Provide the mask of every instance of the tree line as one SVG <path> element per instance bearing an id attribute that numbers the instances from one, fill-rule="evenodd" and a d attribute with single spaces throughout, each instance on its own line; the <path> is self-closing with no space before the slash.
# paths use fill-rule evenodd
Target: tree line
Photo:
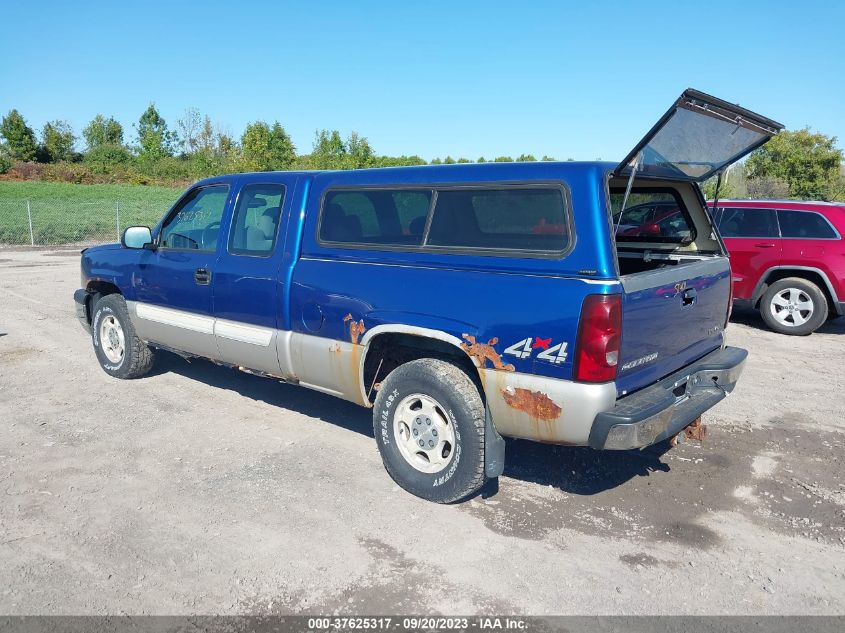
<path id="1" fill-rule="evenodd" d="M 19 177 L 78 182 L 128 182 L 140 184 L 178 184 L 223 173 L 299 169 L 343 169 L 411 165 L 527 161 L 538 160 L 531 154 L 475 159 L 447 157 L 426 161 L 417 155 L 388 156 L 375 153 L 367 138 L 353 132 L 344 138 L 337 129 L 317 131 L 310 152 L 300 152 L 280 122 L 255 121 L 248 124 L 238 139 L 195 108 L 190 108 L 170 127 L 152 102 L 143 112 L 135 125 L 135 142 L 128 142 L 123 125 L 112 117 L 97 114 L 82 130 L 83 151 L 77 151 L 79 139 L 68 122 L 61 120 L 48 121 L 43 127 L 39 138 L 17 109 L 10 110 L 0 121 L 0 174 L 11 172 Z M 837 138 L 804 129 L 783 132 L 725 175 L 719 197 L 786 198 L 845 200 L 845 174 L 842 150 L 836 146 Z M 705 183 L 705 194 L 711 197 L 715 194 L 715 180 Z M 555 160 L 549 156 L 542 156 L 539 160 Z"/>

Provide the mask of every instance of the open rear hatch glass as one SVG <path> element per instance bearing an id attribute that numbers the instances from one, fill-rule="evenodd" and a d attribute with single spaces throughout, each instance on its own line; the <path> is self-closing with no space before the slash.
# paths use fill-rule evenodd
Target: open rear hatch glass
<path id="1" fill-rule="evenodd" d="M 729 263 L 720 246 L 694 184 L 705 180 L 765 143 L 782 129 L 782 124 L 719 99 L 691 89 L 685 91 L 615 170 L 609 189 L 609 209 L 614 225 L 623 291 L 622 312 L 622 337 L 616 381 L 619 395 L 634 392 L 696 361 L 722 344 L 722 332 L 727 315 L 731 283 Z"/>
<path id="2" fill-rule="evenodd" d="M 650 177 L 702 182 L 762 145 L 783 129 L 783 125 L 739 106 L 692 89 L 687 89 L 614 171 L 615 175 L 628 175 L 633 164 L 638 164 L 638 177 Z"/>

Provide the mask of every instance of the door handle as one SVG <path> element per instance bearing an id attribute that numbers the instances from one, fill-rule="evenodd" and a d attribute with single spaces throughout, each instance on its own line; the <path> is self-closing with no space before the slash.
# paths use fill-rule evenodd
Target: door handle
<path id="1" fill-rule="evenodd" d="M 208 269 L 204 268 L 198 268 L 194 274 L 194 281 L 199 285 L 206 285 L 210 284 L 211 278 L 211 273 Z"/>
<path id="2" fill-rule="evenodd" d="M 776 246 L 774 243 L 764 243 L 760 242 L 762 243 L 756 243 L 755 246 L 759 248 L 772 248 Z"/>

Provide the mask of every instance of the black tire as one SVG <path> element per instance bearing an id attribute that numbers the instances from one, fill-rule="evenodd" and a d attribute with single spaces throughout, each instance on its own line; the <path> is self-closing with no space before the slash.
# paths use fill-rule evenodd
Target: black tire
<path id="1" fill-rule="evenodd" d="M 795 277 L 778 280 L 770 285 L 762 297 L 759 308 L 762 318 L 769 328 L 776 332 L 789 335 L 809 335 L 826 322 L 828 314 L 828 304 L 826 296 L 818 286 L 807 279 Z M 808 315 L 806 311 L 796 312 L 799 319 L 807 318 L 805 322 L 796 325 L 793 317 L 788 315 L 788 307 L 784 307 L 774 302 L 784 300 L 782 293 L 792 288 L 805 296 L 812 305 L 812 312 Z M 779 320 L 774 314 L 786 314 L 785 320 Z M 802 305 L 806 305 L 806 301 L 801 301 Z"/>
<path id="2" fill-rule="evenodd" d="M 132 379 L 140 377 L 148 373 L 154 364 L 154 352 L 136 334 L 130 318 L 124 298 L 119 294 L 110 294 L 99 299 L 94 307 L 92 323 L 92 338 L 95 351 L 98 361 L 105 372 L 114 377 L 122 379 Z M 123 335 L 122 356 L 119 360 L 110 359 L 104 346 L 104 342 L 100 338 L 102 334 L 102 323 L 108 319 L 114 319 L 119 325 Z"/>
<path id="3" fill-rule="evenodd" d="M 461 368 L 442 360 L 427 358 L 408 362 L 393 370 L 381 384 L 374 406 L 374 433 L 386 470 L 397 484 L 410 493 L 427 500 L 439 503 L 452 503 L 466 498 L 479 490 L 486 481 L 484 459 L 485 409 L 478 390 L 468 375 Z M 451 425 L 455 444 L 449 454 L 449 460 L 441 470 L 433 473 L 423 472 L 414 467 L 402 453 L 394 424 L 396 411 L 406 399 L 412 400 L 417 393 L 429 397 L 440 406 L 440 419 Z"/>

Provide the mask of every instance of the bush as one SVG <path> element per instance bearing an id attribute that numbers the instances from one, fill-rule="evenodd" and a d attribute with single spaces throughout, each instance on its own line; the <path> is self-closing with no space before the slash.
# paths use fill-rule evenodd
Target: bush
<path id="1" fill-rule="evenodd" d="M 115 144 L 104 144 L 89 150 L 85 156 L 85 162 L 94 174 L 107 174 L 113 172 L 116 167 L 122 167 L 127 165 L 131 162 L 133 157 L 127 148 L 121 145 Z"/>
<path id="2" fill-rule="evenodd" d="M 1 153 L 0 154 L 0 174 L 5 174 L 9 172 L 12 168 L 13 164 L 10 158 Z"/>
<path id="3" fill-rule="evenodd" d="M 65 182 L 81 184 L 93 184 L 99 181 L 92 172 L 88 165 L 78 163 L 64 162 L 59 162 L 52 164 L 46 165 L 43 171 L 44 179 L 50 181 Z"/>

